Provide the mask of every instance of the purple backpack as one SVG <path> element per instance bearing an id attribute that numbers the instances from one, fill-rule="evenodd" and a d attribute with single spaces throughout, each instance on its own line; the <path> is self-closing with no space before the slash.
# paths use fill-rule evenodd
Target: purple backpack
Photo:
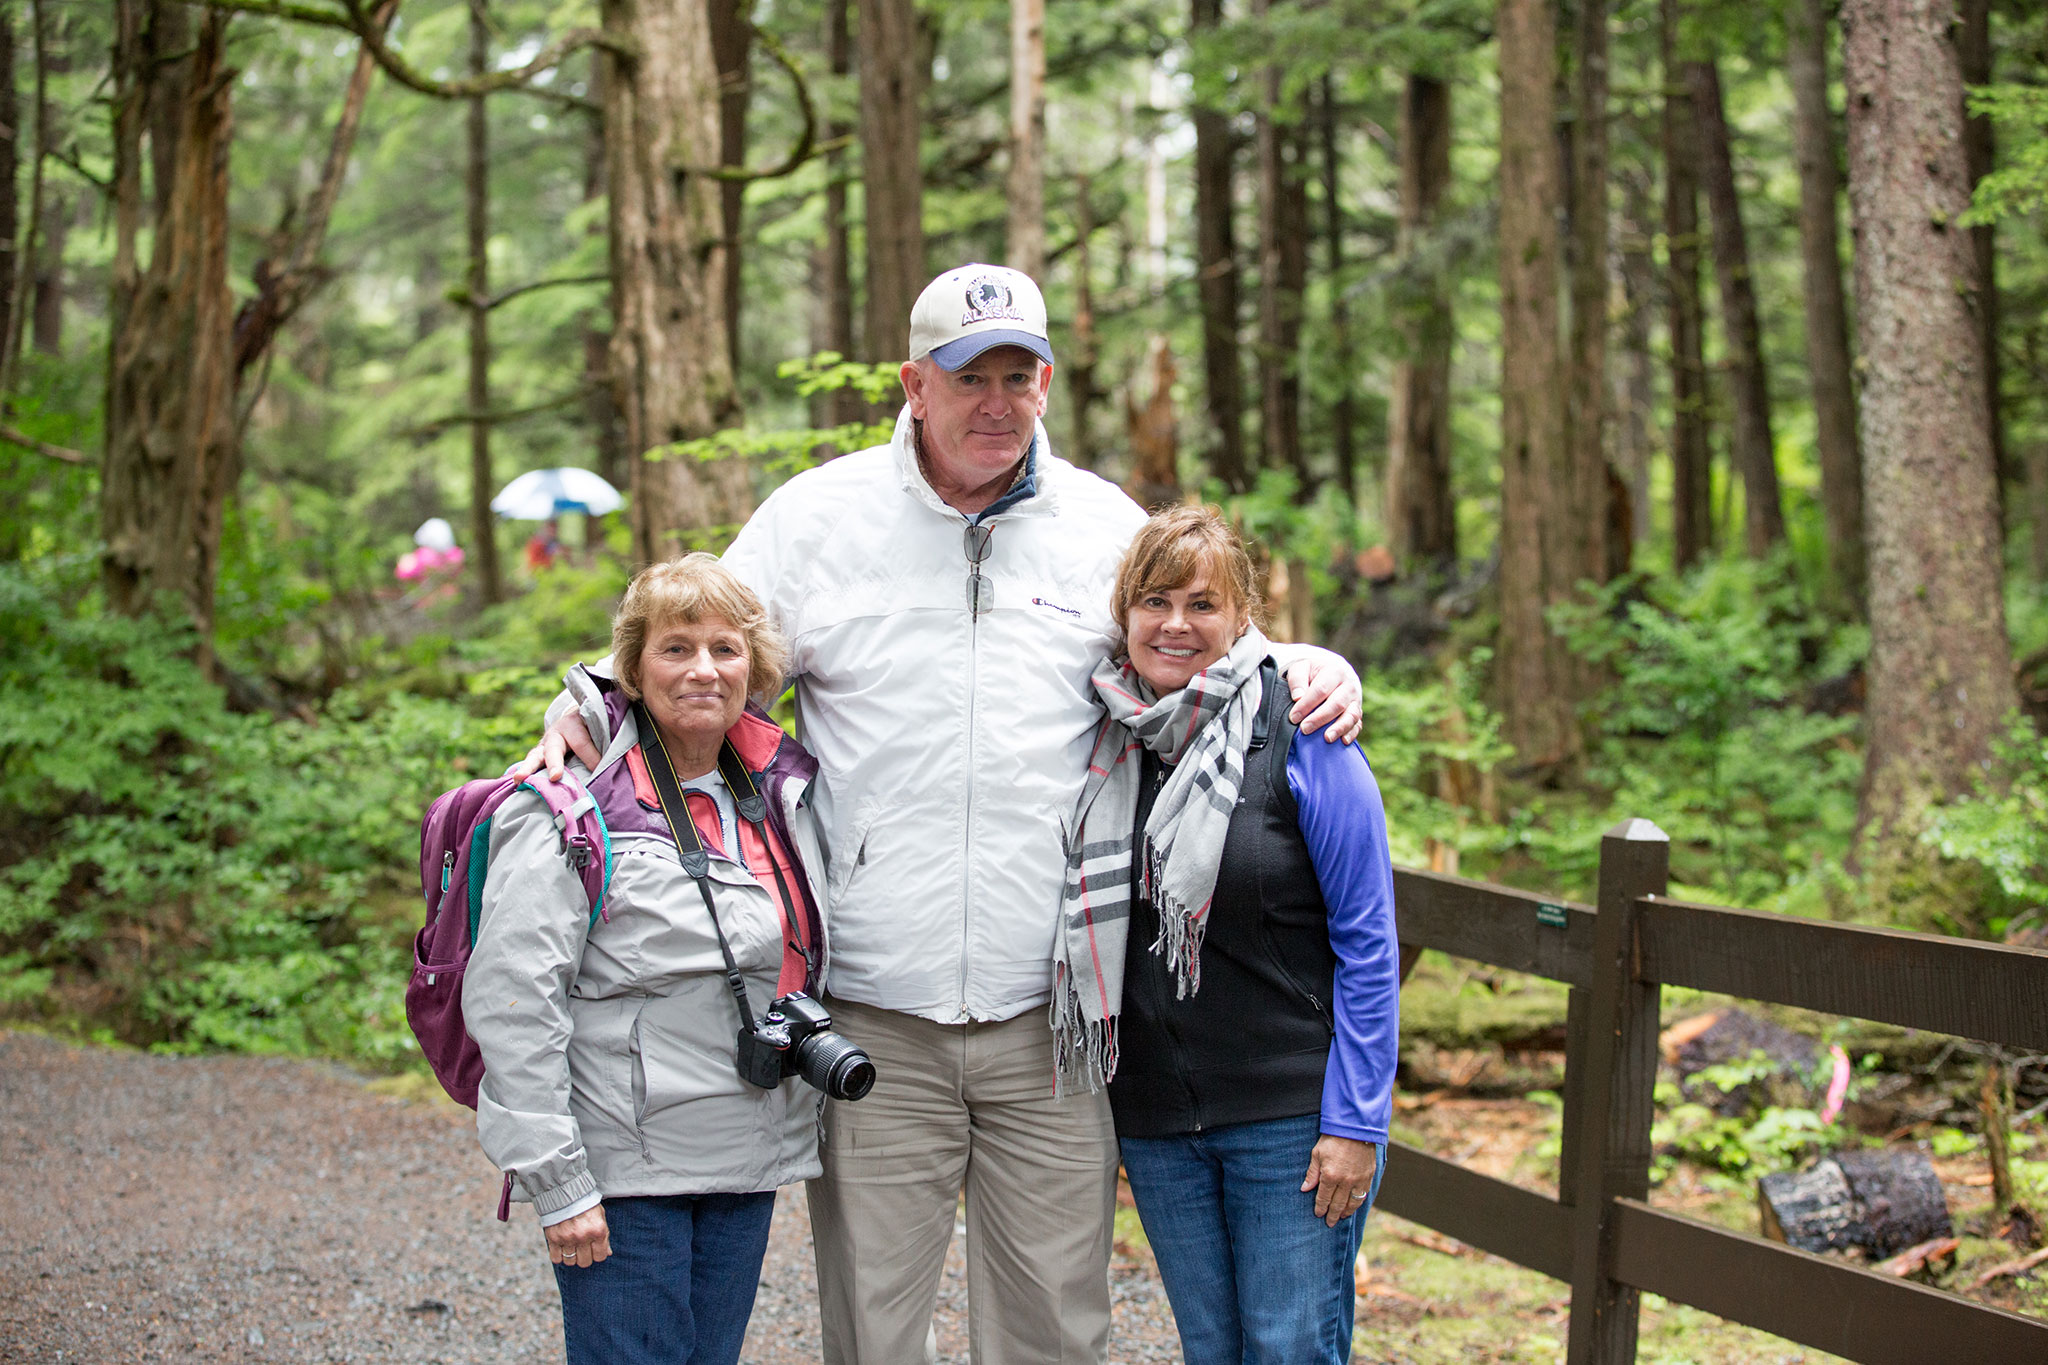
<path id="1" fill-rule="evenodd" d="M 406 993 L 407 1018 L 429 1063 L 450 1097 L 474 1109 L 485 1062 L 466 1028 L 462 1010 L 462 985 L 480 920 L 493 814 L 517 789 L 533 791 L 545 801 L 562 840 L 561 853 L 578 872 L 590 903 L 592 925 L 602 916 L 612 867 L 608 831 L 594 799 L 574 777 L 566 774 L 560 782 L 506 778 L 473 780 L 436 798 L 424 816 L 421 840 L 421 883 L 427 907 L 425 925 L 415 939 L 415 966 Z"/>

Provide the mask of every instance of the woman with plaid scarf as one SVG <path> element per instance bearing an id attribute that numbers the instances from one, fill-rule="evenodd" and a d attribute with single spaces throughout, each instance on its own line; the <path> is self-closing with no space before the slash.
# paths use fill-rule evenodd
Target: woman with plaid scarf
<path id="1" fill-rule="evenodd" d="M 1093 682 L 1106 711 L 1069 839 L 1053 1006 L 1060 1085 L 1108 1086 L 1124 1164 L 1191 1365 L 1349 1361 L 1353 1326 L 1353 1262 L 1383 1164 L 1398 1032 L 1398 980 L 1390 863 L 1379 791 L 1357 746 L 1297 742 L 1286 690 L 1253 617 L 1258 605 L 1250 561 L 1239 538 L 1213 508 L 1178 507 L 1155 516 L 1136 536 L 1120 568 L 1113 605 L 1128 653 L 1099 667 Z"/>

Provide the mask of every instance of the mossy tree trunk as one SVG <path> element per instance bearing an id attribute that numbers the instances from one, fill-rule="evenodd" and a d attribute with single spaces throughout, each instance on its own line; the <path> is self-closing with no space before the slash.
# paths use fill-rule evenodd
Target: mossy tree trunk
<path id="1" fill-rule="evenodd" d="M 1440 201 L 1450 181 L 1451 103 L 1448 83 L 1431 74 L 1411 73 L 1405 79 L 1398 125 L 1399 197 L 1397 248 L 1403 270 L 1411 276 L 1412 301 L 1399 318 L 1403 350 L 1394 368 L 1391 388 L 1385 515 L 1390 549 L 1398 563 L 1418 562 L 1436 568 L 1449 568 L 1457 558 L 1455 503 L 1451 475 L 1449 406 L 1452 304 L 1447 276 L 1429 264 L 1435 256 L 1424 249 L 1436 225 Z"/>
<path id="2" fill-rule="evenodd" d="M 1717 64 L 1712 59 L 1687 62 L 1705 197 L 1709 208 L 1712 251 L 1722 323 L 1722 340 L 1732 410 L 1731 461 L 1743 482 L 1745 544 L 1750 554 L 1760 558 L 1785 541 L 1785 531 L 1770 412 L 1768 377 L 1748 248 L 1734 172 L 1733 152 Z"/>
<path id="3" fill-rule="evenodd" d="M 1046 265 L 1045 184 L 1046 93 L 1045 0 L 1011 0 L 1010 161 L 1007 180 L 1008 216 L 1006 238 L 1006 264 L 1040 281 Z"/>
<path id="4" fill-rule="evenodd" d="M 2016 700 L 2003 608 L 2001 542 L 1984 370 L 1978 267 L 1970 234 L 1957 224 L 1971 196 L 1962 137 L 1962 87 L 1947 0 L 1847 0 L 1842 15 L 1848 107 L 1849 193 L 1857 245 L 1855 268 L 1859 346 L 1865 367 L 1861 396 L 1871 631 L 1863 821 L 1907 839 L 1921 803 L 1969 790 Z"/>
<path id="5" fill-rule="evenodd" d="M 1715 539 L 1711 508 L 1711 450 L 1708 437 L 1708 398 L 1703 351 L 1703 312 L 1700 293 L 1699 158 L 1692 97 L 1680 69 L 1679 42 L 1683 0 L 1662 0 L 1660 19 L 1664 95 L 1661 130 L 1665 175 L 1664 227 L 1667 244 L 1667 288 L 1673 418 L 1671 442 L 1674 566 L 1682 571 L 1695 565 L 1713 546 Z"/>
<path id="6" fill-rule="evenodd" d="M 866 291 L 863 337 L 866 359 L 875 364 L 904 359 L 912 305 L 928 280 L 922 214 L 921 107 L 929 66 L 929 49 L 912 0 L 858 0 L 859 122 L 865 207 Z M 888 416 L 894 417 L 895 403 L 888 403 Z"/>
<path id="7" fill-rule="evenodd" d="M 1806 348 L 1822 478 L 1822 501 L 1827 534 L 1830 571 L 1837 598 L 1862 614 L 1864 598 L 1864 540 L 1861 463 L 1839 246 L 1837 140 L 1828 98 L 1827 34 L 1831 7 L 1826 0 L 1794 0 L 1788 11 L 1787 73 L 1794 97 L 1794 147 L 1800 182 L 1800 226 L 1805 312 Z"/>
<path id="8" fill-rule="evenodd" d="M 1229 114 L 1213 107 L 1198 105 L 1194 108 L 1197 279 L 1203 330 L 1204 384 L 1210 430 L 1208 459 L 1212 473 L 1232 492 L 1242 492 L 1250 486 L 1244 435 L 1244 395 L 1239 337 L 1241 291 L 1234 232 L 1234 142 Z M 1191 0 L 1190 31 L 1212 30 L 1221 23 L 1222 0 Z"/>
<path id="9" fill-rule="evenodd" d="M 692 0 L 603 0 L 605 29 L 629 44 L 636 57 L 606 51 L 603 106 L 612 286 L 612 385 L 623 420 L 630 463 L 634 556 L 642 564 L 676 554 L 691 541 L 687 533 L 742 522 L 752 509 L 749 472 L 743 460 L 700 463 L 669 447 L 711 434 L 740 420 L 724 317 L 724 248 L 719 180 L 706 172 L 722 163 L 719 85 L 705 6 Z"/>
<path id="10" fill-rule="evenodd" d="M 1574 115 L 1570 123 L 1569 195 L 1569 396 L 1566 425 L 1573 482 L 1572 498 L 1575 508 L 1601 511 L 1587 519 L 1589 576 L 1604 582 L 1609 564 L 1605 543 L 1609 486 L 1607 452 L 1607 385 L 1610 267 L 1608 36 L 1611 0 L 1578 0 L 1572 51 Z"/>
<path id="11" fill-rule="evenodd" d="M 1598 572 L 1587 551 L 1595 510 L 1578 506 L 1564 411 L 1566 380 L 1559 334 L 1559 212 L 1565 195 L 1555 122 L 1556 36 L 1552 0 L 1500 0 L 1495 10 L 1500 72 L 1500 277 L 1503 343 L 1500 622 L 1496 680 L 1508 736 L 1525 766 L 1551 768 L 1574 759 L 1581 749 L 1576 714 L 1579 667 L 1546 619 L 1548 609 L 1570 597 L 1579 581 Z"/>
<path id="12" fill-rule="evenodd" d="M 130 69 L 150 123 L 159 208 L 149 260 L 128 298 L 117 297 L 119 326 L 111 348 L 100 513 L 104 540 L 103 581 L 110 605 L 129 615 L 148 610 L 161 592 L 179 597 L 199 630 L 201 664 L 212 669 L 211 634 L 223 510 L 238 473 L 234 418 L 233 299 L 228 282 L 228 161 L 232 127 L 230 96 L 236 73 L 224 63 L 228 15 L 211 10 L 199 16 L 188 52 L 173 72 L 141 61 Z M 175 119 L 169 114 L 159 78 L 179 93 Z M 121 171 L 131 170 L 139 136 L 123 154 Z"/>

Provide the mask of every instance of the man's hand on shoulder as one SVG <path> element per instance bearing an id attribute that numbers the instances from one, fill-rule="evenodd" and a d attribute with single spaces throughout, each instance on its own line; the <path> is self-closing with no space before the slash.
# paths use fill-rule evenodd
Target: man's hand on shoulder
<path id="1" fill-rule="evenodd" d="M 1287 667 L 1284 674 L 1295 700 L 1288 716 L 1305 736 L 1321 729 L 1326 742 L 1354 742 L 1362 730 L 1362 685 L 1350 662 L 1334 652 L 1314 646 L 1300 646 L 1298 655 Z"/>
<path id="2" fill-rule="evenodd" d="M 564 773 L 567 755 L 571 752 L 594 772 L 602 758 L 578 712 L 571 708 L 555 721 L 523 760 L 507 770 L 507 775 L 528 778 L 545 768 L 550 781 L 559 781 Z"/>

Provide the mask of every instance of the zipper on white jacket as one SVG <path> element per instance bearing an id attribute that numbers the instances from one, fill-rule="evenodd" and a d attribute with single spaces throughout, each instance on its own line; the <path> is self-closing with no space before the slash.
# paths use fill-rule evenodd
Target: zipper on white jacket
<path id="1" fill-rule="evenodd" d="M 975 728 L 978 670 L 978 624 L 980 612 L 980 596 L 977 590 L 970 599 L 965 739 L 965 787 L 961 876 L 962 920 L 956 991 L 956 1021 L 965 1022 L 971 1018 L 966 999 L 972 918 L 971 900 L 973 884 L 972 861 L 975 782 Z"/>

